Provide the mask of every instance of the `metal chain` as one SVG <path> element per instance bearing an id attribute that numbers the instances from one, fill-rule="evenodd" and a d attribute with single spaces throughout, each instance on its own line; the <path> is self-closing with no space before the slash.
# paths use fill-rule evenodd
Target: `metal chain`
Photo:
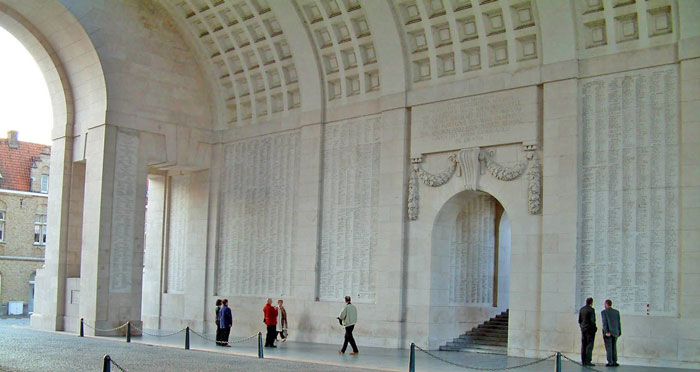
<path id="1" fill-rule="evenodd" d="M 229 344 L 233 344 L 242 342 L 247 341 L 253 338 L 258 336 L 258 334 L 257 333 L 245 338 L 239 340 L 231 341 L 219 341 L 209 338 L 204 335 L 197 332 L 191 329 L 190 328 L 190 332 L 204 339 L 212 342 Z"/>
<path id="2" fill-rule="evenodd" d="M 155 334 L 147 332 L 144 330 L 132 324 L 132 328 L 135 328 L 137 331 L 150 336 L 161 337 L 167 337 L 171 336 L 176 335 L 186 330 L 186 328 L 184 328 L 178 331 L 166 334 Z"/>
<path id="3" fill-rule="evenodd" d="M 563 354 L 561 354 L 563 358 L 577 365 L 589 370 L 597 372 L 601 372 L 603 371 L 590 367 L 592 366 L 584 365 L 583 364 L 571 359 Z"/>
<path id="4" fill-rule="evenodd" d="M 110 357 L 110 362 L 117 368 L 121 371 L 124 372 L 129 372 L 126 370 L 118 364 L 112 359 Z"/>
<path id="5" fill-rule="evenodd" d="M 126 326 L 127 326 L 128 322 L 121 325 L 117 327 L 109 329 L 101 329 L 91 326 L 86 322 L 83 322 L 84 325 L 94 330 L 104 332 L 108 332 L 120 329 Z"/>
<path id="6" fill-rule="evenodd" d="M 546 361 L 556 356 L 556 354 L 553 354 L 547 357 L 540 359 L 527 363 L 521 365 L 502 368 L 486 368 L 476 367 L 461 365 L 438 356 L 431 353 L 423 349 L 417 345 L 415 345 L 415 348 L 432 357 L 443 362 L 450 364 L 457 367 L 481 371 L 502 371 L 515 369 L 529 366 Z"/>

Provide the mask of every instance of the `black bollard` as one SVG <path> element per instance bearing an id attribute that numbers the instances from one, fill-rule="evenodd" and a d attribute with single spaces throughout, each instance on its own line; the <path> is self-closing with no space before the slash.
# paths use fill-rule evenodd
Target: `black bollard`
<path id="1" fill-rule="evenodd" d="M 111 359 L 109 355 L 104 355 L 103 360 L 103 367 L 102 372 L 110 372 L 111 370 Z"/>
<path id="2" fill-rule="evenodd" d="M 186 327 L 185 338 L 185 350 L 189 350 L 190 348 L 190 330 L 189 326 Z"/>
<path id="3" fill-rule="evenodd" d="M 263 350 L 262 338 L 262 334 L 260 331 L 258 334 L 258 358 L 262 359 L 263 357 L 264 359 Z"/>
<path id="4" fill-rule="evenodd" d="M 411 343 L 410 347 L 409 366 L 409 372 L 415 372 L 415 344 L 413 343 Z"/>
<path id="5" fill-rule="evenodd" d="M 555 372 L 560 372 L 562 371 L 561 364 L 561 353 L 559 352 L 556 353 L 555 368 Z"/>
<path id="6" fill-rule="evenodd" d="M 131 342 L 131 325 L 129 320 L 127 323 L 126 340 L 126 342 L 129 343 Z"/>
<path id="7" fill-rule="evenodd" d="M 80 320 L 79 337 L 84 337 L 84 320 L 82 317 Z"/>

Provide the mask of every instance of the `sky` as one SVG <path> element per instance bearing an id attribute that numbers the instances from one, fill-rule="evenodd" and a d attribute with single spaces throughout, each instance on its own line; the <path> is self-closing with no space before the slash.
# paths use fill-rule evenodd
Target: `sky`
<path id="1" fill-rule="evenodd" d="M 0 26 L 0 138 L 6 138 L 8 130 L 17 130 L 19 141 L 47 144 L 51 144 L 50 136 L 52 125 L 52 111 L 48 89 L 42 74 L 33 58 L 20 42 Z"/>

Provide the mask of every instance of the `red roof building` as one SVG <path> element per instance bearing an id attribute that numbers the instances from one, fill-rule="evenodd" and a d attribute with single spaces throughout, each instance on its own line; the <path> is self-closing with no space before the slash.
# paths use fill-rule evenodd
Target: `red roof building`
<path id="1" fill-rule="evenodd" d="M 27 142 L 22 142 L 17 140 L 17 132 L 9 131 L 7 140 L 0 138 L 0 189 L 30 192 L 42 192 L 41 185 L 35 183 L 43 181 L 37 178 L 35 174 L 45 173 L 48 177 L 48 158 L 50 155 L 50 146 Z"/>

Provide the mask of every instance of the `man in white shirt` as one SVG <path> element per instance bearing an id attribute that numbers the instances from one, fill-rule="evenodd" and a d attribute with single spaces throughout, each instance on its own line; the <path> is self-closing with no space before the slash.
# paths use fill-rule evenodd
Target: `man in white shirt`
<path id="1" fill-rule="evenodd" d="M 341 312 L 338 318 L 337 318 L 345 329 L 345 335 L 343 347 L 339 350 L 339 354 L 344 354 L 346 350 L 349 342 L 353 350 L 349 355 L 357 355 L 359 352 L 355 341 L 352 333 L 355 325 L 357 321 L 357 310 L 355 306 L 351 304 L 351 297 L 346 295 L 345 299 L 346 305 Z"/>

